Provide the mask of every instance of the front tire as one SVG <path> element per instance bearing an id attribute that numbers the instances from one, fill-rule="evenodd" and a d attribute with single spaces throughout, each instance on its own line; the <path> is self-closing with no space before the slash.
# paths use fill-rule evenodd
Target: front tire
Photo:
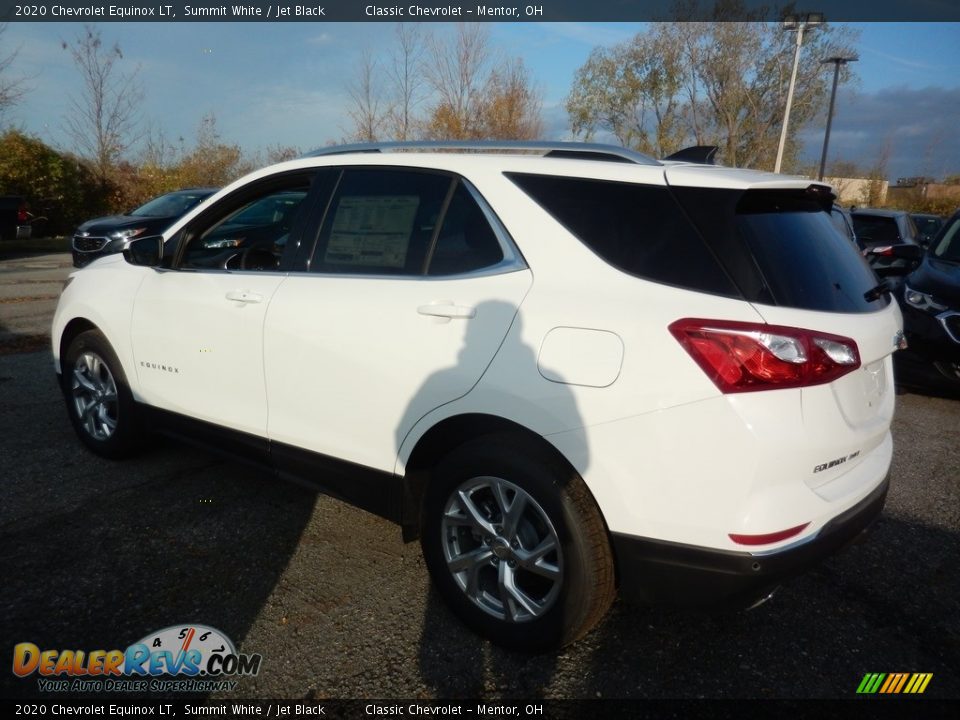
<path id="1" fill-rule="evenodd" d="M 62 386 L 71 423 L 82 442 L 95 453 L 110 458 L 129 456 L 142 448 L 145 433 L 121 364 L 103 334 L 96 330 L 90 330 L 79 334 L 71 341 L 62 359 Z"/>
<path id="2" fill-rule="evenodd" d="M 468 627 L 501 645 L 533 652 L 564 646 L 583 636 L 600 621 L 615 597 L 614 562 L 602 516 L 581 477 L 549 451 L 510 435 L 483 437 L 459 447 L 439 463 L 426 493 L 420 538 L 426 563 L 439 593 Z"/>

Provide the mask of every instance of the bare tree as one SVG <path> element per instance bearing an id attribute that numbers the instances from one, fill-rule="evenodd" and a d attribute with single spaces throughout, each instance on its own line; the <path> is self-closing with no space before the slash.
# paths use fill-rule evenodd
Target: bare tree
<path id="1" fill-rule="evenodd" d="M 364 50 L 355 80 L 348 85 L 348 91 L 351 101 L 351 107 L 347 110 L 353 122 L 352 140 L 363 142 L 373 142 L 380 139 L 385 117 L 385 112 L 382 88 L 379 78 L 380 69 L 378 63 L 369 50 Z"/>
<path id="2" fill-rule="evenodd" d="M 396 44 L 386 73 L 391 86 L 392 103 L 386 113 L 387 134 L 393 139 L 401 141 L 412 139 L 416 132 L 418 121 L 416 115 L 416 109 L 423 96 L 423 60 L 425 52 L 425 38 L 420 25 L 407 23 L 399 23 L 396 28 L 395 34 Z"/>
<path id="3" fill-rule="evenodd" d="M 25 77 L 10 77 L 10 71 L 17 58 L 19 50 L 15 49 L 0 56 L 0 120 L 7 111 L 18 103 L 27 91 L 26 81 Z M 0 44 L 7 29 L 7 23 L 0 23 Z"/>
<path id="4" fill-rule="evenodd" d="M 389 57 L 385 73 L 379 72 L 383 66 L 369 53 L 365 53 L 354 80 L 348 87 L 351 100 L 350 116 L 353 121 L 351 140 L 374 141 L 387 137 L 401 141 L 419 137 L 442 139 L 526 139 L 542 135 L 542 92 L 532 81 L 523 62 L 519 58 L 497 61 L 485 26 L 460 24 L 452 37 L 443 39 L 427 35 L 414 26 L 399 25 L 396 32 L 396 46 Z"/>
<path id="5" fill-rule="evenodd" d="M 425 69 L 426 78 L 435 95 L 435 101 L 429 109 L 426 132 L 430 137 L 449 139 L 473 139 L 482 134 L 479 118 L 479 111 L 492 54 L 489 38 L 489 31 L 482 24 L 459 24 L 455 36 L 449 41 L 434 37 L 430 45 L 430 62 Z"/>
<path id="6" fill-rule="evenodd" d="M 102 43 L 100 31 L 90 26 L 85 26 L 84 31 L 72 44 L 62 40 L 62 47 L 70 53 L 81 76 L 80 95 L 70 99 L 70 111 L 65 118 L 65 128 L 80 154 L 90 160 L 96 175 L 102 185 L 106 183 L 121 157 L 140 136 L 140 119 L 139 108 L 144 95 L 139 80 L 139 67 L 125 74 L 118 65 L 124 58 L 118 43 L 108 47 Z"/>

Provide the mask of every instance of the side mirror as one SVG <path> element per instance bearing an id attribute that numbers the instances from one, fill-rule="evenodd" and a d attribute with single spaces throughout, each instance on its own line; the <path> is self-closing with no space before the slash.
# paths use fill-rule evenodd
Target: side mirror
<path id="1" fill-rule="evenodd" d="M 163 258 L 164 242 L 162 236 L 149 236 L 131 241 L 123 251 L 125 261 L 135 266 L 154 267 L 160 267 Z"/>

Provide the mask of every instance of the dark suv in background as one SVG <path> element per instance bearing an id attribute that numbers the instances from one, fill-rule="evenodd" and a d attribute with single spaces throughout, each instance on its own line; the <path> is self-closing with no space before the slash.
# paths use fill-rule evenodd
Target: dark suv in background
<path id="1" fill-rule="evenodd" d="M 217 188 L 194 188 L 171 192 L 157 197 L 124 215 L 100 217 L 83 223 L 74 233 L 72 240 L 73 263 L 75 267 L 82 267 L 102 256 L 122 251 L 131 239 L 159 234 L 196 205 L 216 192 Z"/>
<path id="2" fill-rule="evenodd" d="M 908 340 L 911 353 L 930 363 L 950 384 L 951 388 L 960 391 L 960 210 L 945 223 L 933 240 L 914 271 L 906 276 L 899 298 L 903 313 L 905 334 Z"/>
<path id="3" fill-rule="evenodd" d="M 852 219 L 856 235 L 862 245 L 869 249 L 875 246 L 886 246 L 904 243 L 912 243 L 919 244 L 920 234 L 910 215 L 906 211 L 865 208 L 858 208 L 851 211 Z"/>

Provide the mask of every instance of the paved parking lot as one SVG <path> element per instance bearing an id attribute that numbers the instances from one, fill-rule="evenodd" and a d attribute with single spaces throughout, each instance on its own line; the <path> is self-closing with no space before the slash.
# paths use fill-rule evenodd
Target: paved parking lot
<path id="1" fill-rule="evenodd" d="M 909 393 L 898 396 L 892 489 L 885 514 L 870 538 L 787 585 L 771 603 L 751 612 L 717 615 L 617 605 L 599 630 L 563 652 L 533 657 L 506 652 L 481 641 L 460 626 L 431 590 L 418 545 L 403 545 L 398 528 L 368 514 L 247 467 L 163 440 L 142 458 L 115 464 L 87 453 L 73 435 L 56 388 L 48 352 L 19 352 L 18 339 L 41 332 L 49 319 L 50 298 L 12 302 L 6 298 L 55 295 L 66 268 L 57 257 L 0 262 L 0 352 L 0 666 L 9 667 L 12 644 L 28 640 L 43 648 L 121 648 L 155 630 L 182 623 L 203 623 L 223 630 L 245 651 L 264 655 L 259 677 L 242 681 L 230 697 L 288 698 L 393 697 L 653 698 L 658 697 L 852 697 L 865 672 L 931 672 L 926 696 L 960 698 L 960 401 Z M 35 680 L 20 680 L 0 670 L 0 696 L 40 696 Z"/>

